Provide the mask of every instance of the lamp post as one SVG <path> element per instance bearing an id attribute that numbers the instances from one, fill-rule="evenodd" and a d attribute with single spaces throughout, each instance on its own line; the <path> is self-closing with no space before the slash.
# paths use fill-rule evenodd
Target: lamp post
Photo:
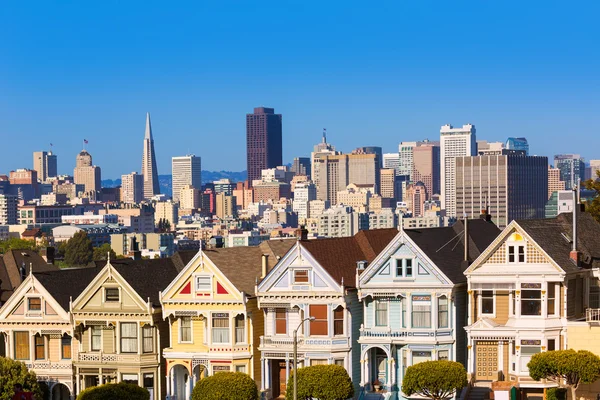
<path id="1" fill-rule="evenodd" d="M 294 362 L 293 369 L 293 400 L 297 400 L 297 331 L 302 325 L 305 321 L 312 321 L 316 318 L 311 316 L 306 318 L 305 318 L 300 322 L 298 326 L 293 332 L 293 358 Z"/>

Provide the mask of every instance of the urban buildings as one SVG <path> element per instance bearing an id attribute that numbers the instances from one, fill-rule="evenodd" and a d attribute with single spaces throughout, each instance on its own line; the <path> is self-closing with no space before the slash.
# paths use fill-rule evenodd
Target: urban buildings
<path id="1" fill-rule="evenodd" d="M 456 199 L 457 195 L 456 190 L 456 167 L 455 161 L 456 157 L 469 156 L 477 156 L 476 130 L 475 126 L 470 124 L 463 125 L 461 128 L 455 128 L 448 124 L 441 127 L 440 132 L 440 161 L 441 205 L 446 211 L 448 217 L 457 217 L 457 212 Z"/>
<path id="2" fill-rule="evenodd" d="M 383 168 L 386 169 L 392 169 L 395 171 L 396 175 L 400 175 L 400 154 L 398 153 L 384 153 L 382 157 L 383 157 Z"/>
<path id="3" fill-rule="evenodd" d="M 384 168 L 380 170 L 380 193 L 381 197 L 385 198 L 389 198 L 396 199 L 396 187 L 395 183 L 396 179 L 396 171 L 392 168 Z"/>
<path id="4" fill-rule="evenodd" d="M 227 195 L 231 195 L 233 194 L 233 190 L 236 188 L 236 184 L 231 182 L 231 180 L 227 178 L 223 178 L 221 179 L 213 182 L 214 191 L 216 194 L 221 193 L 223 193 Z"/>
<path id="5" fill-rule="evenodd" d="M 161 220 L 167 222 L 172 229 L 177 225 L 178 219 L 178 210 L 179 208 L 177 204 L 171 201 L 155 202 L 154 205 L 154 222 L 157 226 Z"/>
<path id="6" fill-rule="evenodd" d="M 154 147 L 154 143 L 151 125 L 150 114 L 147 112 L 143 150 L 141 175 L 143 176 L 144 182 L 144 199 L 148 200 L 160 193 L 160 189 L 158 179 L 158 173 Z"/>
<path id="7" fill-rule="evenodd" d="M 403 201 L 406 202 L 411 213 L 412 217 L 422 217 L 425 211 L 424 206 L 425 201 L 428 199 L 428 194 L 427 189 L 422 182 L 418 182 L 413 184 L 408 185 L 405 196 L 403 196 Z"/>
<path id="8" fill-rule="evenodd" d="M 529 145 L 527 139 L 523 137 L 516 138 L 514 137 L 509 137 L 506 143 L 506 149 L 511 150 L 517 150 L 524 151 L 525 155 L 529 155 Z"/>
<path id="9" fill-rule="evenodd" d="M 559 191 L 565 190 L 565 182 L 561 180 L 561 173 L 560 169 L 556 168 L 552 168 L 551 166 L 548 166 L 548 200 L 554 192 Z"/>
<path id="10" fill-rule="evenodd" d="M 412 182 L 415 183 L 422 182 L 426 189 L 428 198 L 436 194 L 440 194 L 440 147 L 438 143 L 430 142 L 423 142 L 413 148 L 412 169 Z"/>
<path id="11" fill-rule="evenodd" d="M 215 214 L 218 218 L 222 219 L 226 219 L 228 217 L 233 217 L 237 215 L 237 210 L 235 198 L 231 195 L 228 195 L 224 193 L 218 193 L 215 200 L 216 206 Z"/>
<path id="12" fill-rule="evenodd" d="M 401 142 L 399 145 L 399 160 L 398 175 L 405 176 L 407 177 L 406 180 L 411 181 L 411 176 L 413 168 L 413 149 L 418 146 L 418 142 Z"/>
<path id="13" fill-rule="evenodd" d="M 110 241 L 111 247 L 117 256 L 121 255 L 128 256 L 134 256 L 135 251 L 142 252 L 147 251 L 159 254 L 161 258 L 173 256 L 175 250 L 174 241 L 174 237 L 172 233 L 120 233 L 120 234 L 110 234 Z"/>
<path id="14" fill-rule="evenodd" d="M 321 179 L 326 180 L 327 175 L 327 170 L 325 169 L 321 171 L 316 169 L 315 159 L 321 157 L 329 155 L 337 155 L 341 153 L 336 151 L 334 146 L 328 143 L 327 144 L 326 131 L 325 129 L 322 136 L 322 141 L 318 144 L 314 146 L 313 151 L 311 154 L 311 178 L 315 185 L 319 187 Z M 319 174 L 323 174 L 322 178 Z"/>
<path id="15" fill-rule="evenodd" d="M 123 203 L 136 204 L 142 202 L 144 199 L 144 179 L 142 175 L 133 172 L 129 174 L 122 175 L 121 180 L 121 200 Z"/>
<path id="16" fill-rule="evenodd" d="M 73 178 L 76 185 L 83 185 L 85 193 L 88 197 L 94 198 L 95 194 L 101 190 L 101 168 L 92 164 L 92 155 L 84 149 L 76 156 L 76 166 L 74 170 Z"/>
<path id="17" fill-rule="evenodd" d="M 291 171 L 298 175 L 304 175 L 310 177 L 311 175 L 311 162 L 310 158 L 306 157 L 295 157 L 292 164 Z"/>
<path id="18" fill-rule="evenodd" d="M 369 212 L 369 201 L 373 193 L 373 186 L 366 186 L 350 184 L 344 190 L 337 192 L 337 204 L 351 207 L 355 212 Z"/>
<path id="19" fill-rule="evenodd" d="M 554 167 L 560 170 L 560 178 L 565 184 L 565 189 L 571 190 L 575 187 L 579 187 L 580 183 L 584 181 L 585 177 L 585 160 L 578 154 L 560 154 L 554 156 Z"/>
<path id="20" fill-rule="evenodd" d="M 545 218 L 554 218 L 560 214 L 567 213 L 572 213 L 574 208 L 575 201 L 574 200 L 574 191 L 559 190 L 552 193 L 546 205 L 545 210 Z"/>
<path id="21" fill-rule="evenodd" d="M 0 194 L 0 225 L 12 225 L 18 223 L 18 200 L 17 196 L 6 194 Z"/>
<path id="22" fill-rule="evenodd" d="M 505 151 L 505 146 L 503 142 L 489 142 L 485 140 L 477 140 L 477 149 L 478 155 L 502 155 L 504 149 Z"/>
<path id="23" fill-rule="evenodd" d="M 45 182 L 49 177 L 57 177 L 57 156 L 50 152 L 43 151 L 33 152 L 33 168 L 37 173 L 38 178 L 41 182 Z"/>
<path id="24" fill-rule="evenodd" d="M 282 114 L 274 114 L 274 108 L 258 107 L 254 109 L 254 114 L 246 114 L 247 162 L 248 181 L 251 186 L 253 181 L 261 178 L 261 170 L 282 165 Z"/>
<path id="25" fill-rule="evenodd" d="M 593 180 L 599 179 L 598 174 L 598 173 L 600 170 L 600 160 L 590 160 L 590 179 L 595 179 Z"/>
<path id="26" fill-rule="evenodd" d="M 196 188 L 191 185 L 184 185 L 180 190 L 179 202 L 179 206 L 180 210 L 196 210 L 201 208 L 202 202 L 201 190 Z"/>
<path id="27" fill-rule="evenodd" d="M 456 157 L 454 165 L 455 171 L 455 215 L 459 218 L 474 218 L 481 214 L 481 210 L 487 210 L 498 227 L 505 228 L 512 220 L 519 219 L 544 218 L 548 189 L 548 162 L 547 157 L 515 155 L 508 155 L 494 156 Z"/>
<path id="28" fill-rule="evenodd" d="M 194 155 L 185 155 L 187 156 L 173 157 L 172 160 L 172 200 L 175 202 L 179 202 L 181 193 L 180 192 L 183 187 L 188 186 L 199 190 L 202 188 L 201 169 L 201 158 Z"/>
<path id="29" fill-rule="evenodd" d="M 377 146 L 362 146 L 364 147 L 359 147 L 355 149 L 352 153 L 355 154 L 373 154 L 377 155 L 378 162 L 379 164 L 379 168 L 383 168 L 383 157 L 382 148 Z"/>
<path id="30" fill-rule="evenodd" d="M 320 237 L 336 238 L 352 236 L 362 230 L 367 230 L 369 226 L 369 221 L 368 214 L 363 212 L 354 211 L 352 207 L 340 205 L 329 208 L 317 216 L 318 220 L 318 225 L 317 232 Z"/>
<path id="31" fill-rule="evenodd" d="M 310 213 L 309 204 L 311 201 L 316 200 L 316 186 L 311 182 L 305 182 L 303 183 L 297 183 L 294 189 L 293 202 L 293 211 L 297 213 L 298 217 L 299 223 L 303 224 L 305 219 L 311 217 Z"/>

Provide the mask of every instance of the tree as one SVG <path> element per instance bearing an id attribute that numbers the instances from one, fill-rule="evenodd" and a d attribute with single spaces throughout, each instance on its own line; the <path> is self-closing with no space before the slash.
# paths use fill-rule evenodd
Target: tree
<path id="1" fill-rule="evenodd" d="M 106 384 L 86 389 L 79 393 L 76 400 L 113 400 L 117 399 L 140 400 L 149 400 L 150 396 L 148 390 L 135 384 L 122 382 L 115 384 Z"/>
<path id="2" fill-rule="evenodd" d="M 584 182 L 584 186 L 586 189 L 595 191 L 595 197 L 590 201 L 585 201 L 585 207 L 586 211 L 590 213 L 596 220 L 596 221 L 600 222 L 600 170 L 596 172 L 597 176 L 595 179 L 591 179 Z"/>
<path id="3" fill-rule="evenodd" d="M 117 258 L 116 253 L 112 249 L 110 244 L 106 243 L 101 246 L 93 249 L 93 261 L 102 261 L 107 260 L 108 254 L 109 252 L 110 254 L 110 258 L 113 260 Z"/>
<path id="4" fill-rule="evenodd" d="M 576 391 L 580 384 L 589 384 L 594 382 L 600 378 L 600 357 L 588 351 L 584 350 L 576 351 L 571 349 L 565 350 L 549 351 L 535 354 L 527 365 L 531 378 L 537 381 L 545 379 L 555 382 L 561 387 L 570 390 L 572 399 L 576 399 Z"/>
<path id="5" fill-rule="evenodd" d="M 427 361 L 416 364 L 407 368 L 402 384 L 402 392 L 408 396 L 415 394 L 435 400 L 440 400 L 447 399 L 467 385 L 467 374 L 465 369 L 462 364 L 452 361 L 439 360 L 437 361 Z"/>
<path id="6" fill-rule="evenodd" d="M 0 253 L 4 254 L 5 253 L 11 250 L 33 250 L 35 247 L 35 242 L 14 237 L 8 239 L 0 242 Z"/>
<path id="7" fill-rule="evenodd" d="M 338 365 L 317 365 L 297 369 L 298 377 L 298 399 L 309 399 L 313 398 L 321 400 L 345 400 L 354 397 L 354 389 L 350 378 L 345 368 Z M 293 375 L 291 375 L 287 385 L 286 396 L 286 400 L 293 400 Z"/>
<path id="8" fill-rule="evenodd" d="M 220 372 L 214 375 L 204 378 L 199 381 L 194 388 L 192 394 L 192 400 L 259 400 L 257 387 L 253 379 L 247 374 L 240 372 Z"/>
<path id="9" fill-rule="evenodd" d="M 79 266 L 86 265 L 92 260 L 93 254 L 93 249 L 92 244 L 85 231 L 79 231 L 74 234 L 72 238 L 67 241 L 65 247 L 65 262 L 70 266 Z"/>
<path id="10" fill-rule="evenodd" d="M 37 381 L 37 378 L 34 372 L 28 371 L 24 363 L 12 360 L 4 357 L 0 357 L 0 400 L 11 400 L 13 395 L 13 388 L 15 384 L 20 383 L 26 391 L 32 392 L 36 398 L 43 399 L 43 394 Z"/>

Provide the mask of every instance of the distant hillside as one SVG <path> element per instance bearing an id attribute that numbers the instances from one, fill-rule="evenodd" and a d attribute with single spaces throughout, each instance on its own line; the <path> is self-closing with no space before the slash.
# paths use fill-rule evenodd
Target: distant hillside
<path id="1" fill-rule="evenodd" d="M 203 184 L 224 178 L 228 178 L 233 182 L 243 181 L 247 179 L 247 171 L 236 172 L 228 171 L 206 171 L 202 170 L 202 182 Z M 159 184 L 161 193 L 171 194 L 172 175 L 159 175 Z M 116 187 L 121 185 L 121 179 L 116 179 L 114 180 L 108 179 L 106 180 L 102 180 L 102 186 L 107 188 Z"/>

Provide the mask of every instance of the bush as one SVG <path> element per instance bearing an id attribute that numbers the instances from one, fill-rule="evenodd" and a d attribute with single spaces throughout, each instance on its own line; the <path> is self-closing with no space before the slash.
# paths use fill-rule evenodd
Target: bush
<path id="1" fill-rule="evenodd" d="M 546 399 L 549 400 L 566 400 L 567 398 L 566 394 L 567 390 L 564 388 L 551 388 L 547 389 L 547 394 Z"/>
<path id="2" fill-rule="evenodd" d="M 402 383 L 402 392 L 408 396 L 415 394 L 435 400 L 447 399 L 467 385 L 467 374 L 463 365 L 457 362 L 451 361 L 439 360 L 422 362 L 408 367 Z"/>
<path id="3" fill-rule="evenodd" d="M 129 383 L 122 382 L 115 384 L 106 384 L 89 388 L 84 390 L 77 396 L 77 400 L 149 400 L 150 396 L 148 390 L 137 385 Z"/>
<path id="4" fill-rule="evenodd" d="M 4 357 L 0 357 L 0 400 L 8 400 L 12 399 L 13 393 L 13 388 L 15 384 L 20 383 L 23 387 L 24 391 L 31 392 L 35 395 L 36 398 L 43 399 L 43 394 L 38 384 L 36 374 L 28 370 L 24 363 L 12 360 Z"/>
<path id="5" fill-rule="evenodd" d="M 337 365 L 316 365 L 298 369 L 298 391 L 297 389 L 298 399 L 309 399 L 313 398 L 321 400 L 345 400 L 354 397 L 354 390 L 351 379 L 344 367 Z M 286 396 L 286 400 L 293 400 L 293 375 L 290 375 L 287 387 Z"/>
<path id="6" fill-rule="evenodd" d="M 240 372 L 221 372 L 200 380 L 195 386 L 192 393 L 192 400 L 259 400 L 257 387 L 253 379 L 247 374 Z"/>

